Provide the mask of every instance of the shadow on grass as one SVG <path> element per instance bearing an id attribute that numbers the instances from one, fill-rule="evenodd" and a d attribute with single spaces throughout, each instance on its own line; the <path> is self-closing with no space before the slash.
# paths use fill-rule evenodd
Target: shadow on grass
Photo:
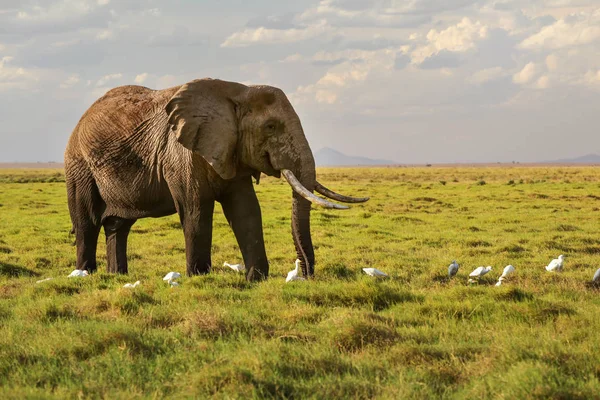
<path id="1" fill-rule="evenodd" d="M 498 300 L 517 302 L 530 301 L 534 299 L 534 295 L 518 288 L 510 288 L 509 290 L 497 293 L 493 296 Z"/>
<path id="2" fill-rule="evenodd" d="M 432 281 L 441 284 L 446 284 L 450 282 L 451 278 L 446 274 L 447 275 L 437 275 L 432 278 Z"/>
<path id="3" fill-rule="evenodd" d="M 423 296 L 413 294 L 408 291 L 400 291 L 397 289 L 388 287 L 375 282 L 370 285 L 332 285 L 328 287 L 320 287 L 304 285 L 295 287 L 286 288 L 283 295 L 284 300 L 287 302 L 296 300 L 318 306 L 333 307 L 344 307 L 361 308 L 366 306 L 371 307 L 373 311 L 381 311 L 399 303 L 411 302 L 420 303 L 424 300 Z"/>
<path id="4" fill-rule="evenodd" d="M 30 277 L 39 276 L 40 274 L 36 272 L 26 268 L 12 264 L 6 263 L 0 261 L 0 275 L 4 276 L 13 277 L 22 277 L 20 276 Z"/>
<path id="5" fill-rule="evenodd" d="M 337 279 L 344 280 L 355 280 L 357 276 L 357 272 L 349 268 L 343 263 L 336 263 L 334 264 L 326 265 L 323 269 L 323 275 Z"/>

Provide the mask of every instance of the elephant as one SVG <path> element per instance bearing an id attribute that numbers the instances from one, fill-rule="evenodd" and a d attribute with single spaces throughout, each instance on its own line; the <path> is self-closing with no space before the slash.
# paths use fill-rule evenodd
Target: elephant
<path id="1" fill-rule="evenodd" d="M 326 188 L 316 180 L 315 162 L 299 118 L 282 89 L 264 85 L 248 85 L 204 77 L 179 86 L 158 90 L 132 85 L 113 88 L 96 101 L 83 115 L 69 138 L 64 157 L 68 204 L 76 245 L 76 268 L 93 272 L 97 269 L 96 260 L 97 241 L 102 226 L 106 235 L 107 268 L 109 273 L 127 273 L 127 239 L 131 228 L 137 219 L 178 214 L 184 232 L 187 276 L 209 273 L 211 269 L 212 220 L 215 201 L 220 202 L 225 216 L 236 237 L 246 268 L 246 280 L 253 281 L 267 279 L 269 271 L 263 236 L 261 211 L 253 185 L 252 177 L 259 183 L 261 173 L 279 178 L 283 176 L 292 187 L 292 237 L 304 277 L 313 277 L 315 260 L 310 228 L 311 203 L 329 208 L 342 209 L 347 207 L 315 195 L 314 191 L 339 202 L 357 203 L 369 200 L 341 195 Z"/>

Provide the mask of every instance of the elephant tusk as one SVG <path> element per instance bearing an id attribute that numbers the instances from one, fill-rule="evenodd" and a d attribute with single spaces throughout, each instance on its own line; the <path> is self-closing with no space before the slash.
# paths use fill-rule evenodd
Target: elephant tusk
<path id="1" fill-rule="evenodd" d="M 281 172 L 284 177 L 293 189 L 293 190 L 304 198 L 312 203 L 320 205 L 326 208 L 339 209 L 348 209 L 349 207 L 342 205 L 337 204 L 330 202 L 315 195 L 303 186 L 291 171 L 286 169 L 282 169 Z"/>
<path id="2" fill-rule="evenodd" d="M 334 200 L 347 203 L 360 203 L 368 201 L 369 197 L 360 198 L 356 197 L 352 197 L 339 194 L 332 191 L 321 184 L 317 181 L 315 186 L 315 190 L 322 195 Z"/>

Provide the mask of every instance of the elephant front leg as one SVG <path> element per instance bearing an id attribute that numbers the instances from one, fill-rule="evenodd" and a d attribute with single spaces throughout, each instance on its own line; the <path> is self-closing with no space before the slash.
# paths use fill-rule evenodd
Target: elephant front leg
<path id="1" fill-rule="evenodd" d="M 246 276 L 247 280 L 252 281 L 264 280 L 268 277 L 269 267 L 264 244 L 261 211 L 251 179 L 247 178 L 233 184 L 221 201 L 224 213 L 235 235 L 239 245 L 247 271 Z"/>
<path id="2" fill-rule="evenodd" d="M 214 202 L 209 202 L 201 204 L 200 210 L 189 213 L 184 212 L 180 214 L 181 221 L 183 228 L 185 239 L 186 253 L 187 275 L 190 276 L 209 273 L 211 268 L 212 224 L 213 220 Z"/>

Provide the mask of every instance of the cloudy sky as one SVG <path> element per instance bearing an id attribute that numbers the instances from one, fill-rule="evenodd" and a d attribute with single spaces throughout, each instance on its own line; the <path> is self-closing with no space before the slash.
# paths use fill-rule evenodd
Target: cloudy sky
<path id="1" fill-rule="evenodd" d="M 537 161 L 576 156 L 600 151 L 600 0 L 297 0 L 293 2 L 270 0 L 37 0 L 0 0 L 0 161 L 61 161 L 66 141 L 84 110 L 108 89 L 124 84 L 141 84 L 158 90 L 204 76 L 255 84 L 269 84 L 284 89 L 300 116 L 313 151 L 329 146 L 348 154 L 395 160 L 403 163 L 450 162 Z"/>

